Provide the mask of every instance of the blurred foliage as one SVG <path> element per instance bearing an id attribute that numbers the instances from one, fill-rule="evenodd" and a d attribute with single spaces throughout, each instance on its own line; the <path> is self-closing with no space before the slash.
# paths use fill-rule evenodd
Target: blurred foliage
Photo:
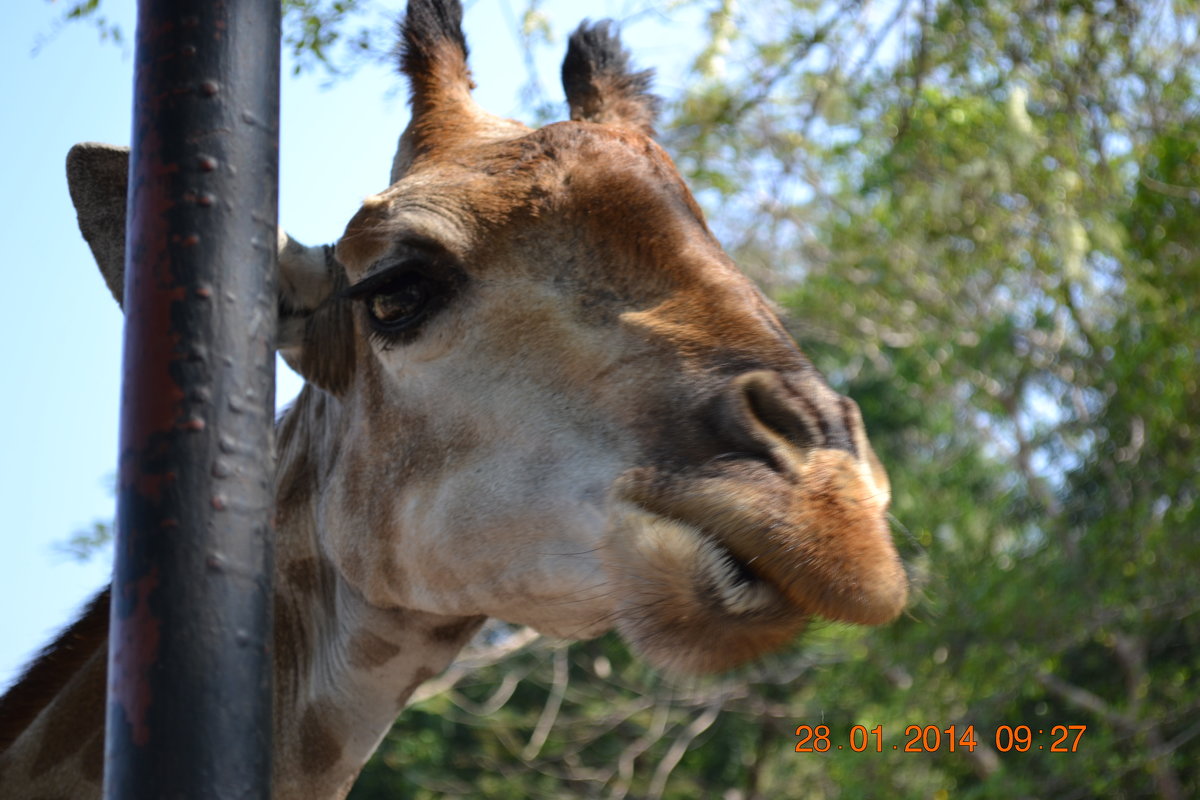
<path id="1" fill-rule="evenodd" d="M 87 24 L 95 30 L 101 41 L 123 46 L 125 42 L 125 34 L 120 25 L 112 21 L 103 13 L 100 0 L 74 0 L 74 2 L 65 3 L 49 30 L 39 35 L 33 46 L 33 54 L 38 53 L 60 32 L 68 25 L 80 23 Z M 49 2 L 57 4 L 57 0 L 47 0 Z"/>
<path id="2" fill-rule="evenodd" d="M 115 532 L 113 522 L 106 520 L 94 520 L 89 526 L 75 531 L 67 539 L 54 544 L 54 549 L 60 554 L 77 562 L 87 562 L 101 557 L 106 558 L 111 557 Z M 116 491 L 116 474 L 109 474 L 104 481 L 104 485 L 109 494 L 115 497 Z"/>
<path id="3" fill-rule="evenodd" d="M 77 562 L 88 562 L 101 555 L 110 555 L 114 535 L 112 522 L 97 520 L 91 523 L 90 527 L 78 530 L 66 540 L 55 544 L 55 549 L 63 555 Z"/>
<path id="4" fill-rule="evenodd" d="M 834 384 L 857 399 L 893 482 L 895 525 L 915 586 L 906 617 L 880 630 L 818 625 L 790 650 L 730 676 L 682 681 L 649 671 L 614 636 L 568 646 L 542 642 L 427 691 L 388 736 L 350 795 L 357 800 L 389 797 L 723 797 L 1183 798 L 1200 796 L 1200 186 L 1200 46 L 1196 0 L 759 0 L 646 0 L 632 17 L 696 6 L 708 14 L 695 39 L 693 84 L 670 102 L 664 137 L 732 255 L 785 306 L 797 339 Z M 353 33 L 375 4 L 287 1 L 287 38 L 299 69 L 351 70 L 357 53 L 376 52 L 378 40 Z M 974 727 L 976 747 L 902 753 L 908 725 Z M 554 18 L 528 0 L 520 34 L 531 54 L 578 20 Z M 796 753 L 796 726 L 824 724 L 843 751 Z M 853 725 L 883 726 L 884 752 L 852 752 L 848 736 Z M 1002 752 L 995 731 L 1002 725 L 1031 727 L 1032 748 Z M 1049 753 L 1055 725 L 1087 725 L 1074 753 Z M 534 118 L 547 115 L 535 85 L 527 97 Z"/>

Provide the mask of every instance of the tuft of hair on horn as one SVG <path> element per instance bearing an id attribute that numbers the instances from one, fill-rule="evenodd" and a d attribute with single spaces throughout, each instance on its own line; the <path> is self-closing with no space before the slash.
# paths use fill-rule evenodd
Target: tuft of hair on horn
<path id="1" fill-rule="evenodd" d="M 630 54 L 623 46 L 615 25 L 610 19 L 595 23 L 585 20 L 569 38 L 568 49 L 562 67 L 562 80 L 572 120 L 618 125 L 638 130 L 653 138 L 662 100 L 650 91 L 654 73 L 652 69 L 636 70 L 632 67 Z"/>
<path id="2" fill-rule="evenodd" d="M 400 33 L 398 49 L 400 70 L 411 78 L 418 79 L 436 71 L 439 61 L 449 60 L 458 61 L 465 65 L 469 52 L 462 26 L 463 11 L 461 3 L 456 0 L 410 0 L 406 13 L 400 22 Z"/>

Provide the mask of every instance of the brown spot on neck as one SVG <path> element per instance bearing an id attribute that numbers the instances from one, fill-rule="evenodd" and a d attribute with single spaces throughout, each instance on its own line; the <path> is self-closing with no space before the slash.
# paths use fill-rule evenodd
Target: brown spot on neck
<path id="1" fill-rule="evenodd" d="M 7 750 L 99 650 L 103 649 L 107 642 L 109 617 L 109 589 L 105 588 L 87 606 L 81 616 L 43 651 L 5 695 L 0 698 L 0 752 Z M 102 670 L 100 681 L 100 695 L 96 701 L 103 720 L 103 691 L 105 680 Z"/>
<path id="2" fill-rule="evenodd" d="M 399 655 L 401 648 L 397 645 L 369 631 L 364 630 L 356 633 L 350 641 L 348 657 L 351 665 L 356 668 L 363 669 L 369 669 L 383 665 Z"/>
<path id="3" fill-rule="evenodd" d="M 341 743 L 333 732 L 335 713 L 331 707 L 324 703 L 317 703 L 307 708 L 300 722 L 300 764 L 305 773 L 312 775 L 325 773 L 338 763 L 342 754 Z"/>
<path id="4" fill-rule="evenodd" d="M 455 644 L 462 644 L 481 627 L 486 620 L 486 616 L 474 616 L 437 626 L 431 629 L 428 634 L 429 640 L 436 643 L 448 645 Z"/>

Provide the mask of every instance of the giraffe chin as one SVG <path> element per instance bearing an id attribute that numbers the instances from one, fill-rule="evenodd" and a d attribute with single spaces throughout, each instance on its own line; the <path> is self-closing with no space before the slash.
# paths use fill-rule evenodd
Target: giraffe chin
<path id="1" fill-rule="evenodd" d="M 617 630 L 641 656 L 663 670 L 678 673 L 713 673 L 731 669 L 785 646 L 804 629 L 811 615 L 798 608 L 774 585 L 753 572 L 730 552 L 696 526 L 649 512 L 634 504 L 622 503 L 620 532 L 610 552 L 609 572 L 618 589 Z"/>

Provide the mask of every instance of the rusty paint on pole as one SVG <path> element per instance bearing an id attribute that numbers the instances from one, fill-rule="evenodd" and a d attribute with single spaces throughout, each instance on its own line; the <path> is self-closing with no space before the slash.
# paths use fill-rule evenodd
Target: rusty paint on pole
<path id="1" fill-rule="evenodd" d="M 105 798 L 267 798 L 270 793 L 271 570 L 270 535 L 274 363 L 280 3 L 275 0 L 140 0 L 138 21 L 133 136 L 129 183 L 117 546 L 111 617 L 105 784 Z"/>

